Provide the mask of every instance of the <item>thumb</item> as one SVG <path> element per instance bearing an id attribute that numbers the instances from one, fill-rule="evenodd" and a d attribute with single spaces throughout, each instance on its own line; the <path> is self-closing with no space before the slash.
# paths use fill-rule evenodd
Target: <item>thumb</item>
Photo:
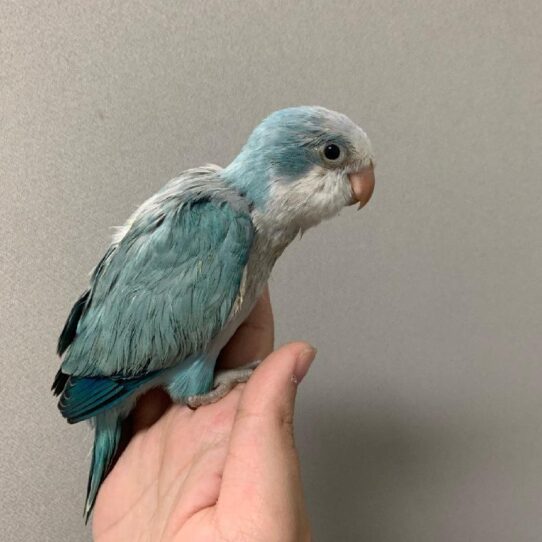
<path id="1" fill-rule="evenodd" d="M 245 503 L 254 513 L 254 508 L 268 509 L 271 503 L 288 515 L 295 513 L 302 502 L 302 494 L 298 462 L 293 440 L 292 424 L 297 386 L 307 372 L 317 352 L 308 343 L 298 342 L 283 346 L 265 359 L 250 378 L 241 396 L 230 440 L 228 455 L 223 473 L 219 503 Z M 246 496 L 251 494 L 253 498 L 247 500 Z"/>
<path id="2" fill-rule="evenodd" d="M 269 422 L 291 421 L 293 415 L 294 403 L 297 387 L 306 374 L 316 354 L 316 350 L 306 342 L 298 342 L 285 345 L 274 352 L 266 358 L 251 377 L 241 397 L 238 408 L 237 421 L 242 422 L 244 417 L 256 416 L 265 418 Z"/>

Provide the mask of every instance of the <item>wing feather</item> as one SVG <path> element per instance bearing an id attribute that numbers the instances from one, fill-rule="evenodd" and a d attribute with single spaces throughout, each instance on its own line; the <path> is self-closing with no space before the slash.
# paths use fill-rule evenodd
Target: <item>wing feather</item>
<path id="1" fill-rule="evenodd" d="M 224 189 L 223 194 L 217 189 L 210 196 L 200 181 L 190 193 L 177 197 L 166 191 L 148 202 L 143 210 L 138 212 L 122 238 L 112 246 L 93 274 L 90 291 L 83 304 L 79 302 L 63 344 L 67 349 L 61 370 L 65 374 L 79 376 L 114 376 L 133 377 L 174 365 L 193 353 L 202 352 L 229 319 L 235 304 L 252 243 L 253 227 L 248 208 Z"/>

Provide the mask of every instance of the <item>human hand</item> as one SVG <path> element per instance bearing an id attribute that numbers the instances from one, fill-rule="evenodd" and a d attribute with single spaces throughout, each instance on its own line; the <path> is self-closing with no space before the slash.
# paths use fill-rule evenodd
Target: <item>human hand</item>
<path id="1" fill-rule="evenodd" d="M 193 411 L 184 406 L 171 404 L 164 392 L 155 389 L 140 401 L 130 420 L 132 437 L 98 494 L 93 519 L 93 535 L 97 542 L 149 541 L 204 542 L 236 541 L 265 542 L 303 541 L 311 539 L 302 491 L 297 453 L 294 446 L 292 421 L 297 384 L 304 376 L 314 357 L 314 350 L 306 343 L 291 343 L 268 355 L 246 384 L 239 385 L 220 401 Z M 222 367 L 227 368 L 265 357 L 272 350 L 274 325 L 267 291 L 224 350 L 220 362 Z"/>

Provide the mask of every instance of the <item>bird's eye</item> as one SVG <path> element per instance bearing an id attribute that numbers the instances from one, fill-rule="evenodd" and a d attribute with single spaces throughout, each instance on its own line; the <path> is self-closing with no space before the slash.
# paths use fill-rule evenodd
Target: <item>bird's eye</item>
<path id="1" fill-rule="evenodd" d="M 327 160 L 334 161 L 338 160 L 341 155 L 341 150 L 339 146 L 333 143 L 331 143 L 326 145 L 323 151 L 324 156 Z"/>

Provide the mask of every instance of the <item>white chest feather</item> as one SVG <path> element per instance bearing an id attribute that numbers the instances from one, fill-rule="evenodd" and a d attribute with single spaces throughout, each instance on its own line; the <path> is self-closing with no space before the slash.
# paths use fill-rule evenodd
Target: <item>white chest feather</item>
<path id="1" fill-rule="evenodd" d="M 241 285 L 239 294 L 232 312 L 232 318 L 216 342 L 216 347 L 222 348 L 237 328 L 246 318 L 263 292 L 275 263 L 284 250 L 297 235 L 322 221 L 335 215 L 351 201 L 351 191 L 346 175 L 316 167 L 308 175 L 296 181 L 277 181 L 273 183 L 265 209 L 252 211 L 252 219 L 255 230 L 255 235 L 250 254 Z"/>

